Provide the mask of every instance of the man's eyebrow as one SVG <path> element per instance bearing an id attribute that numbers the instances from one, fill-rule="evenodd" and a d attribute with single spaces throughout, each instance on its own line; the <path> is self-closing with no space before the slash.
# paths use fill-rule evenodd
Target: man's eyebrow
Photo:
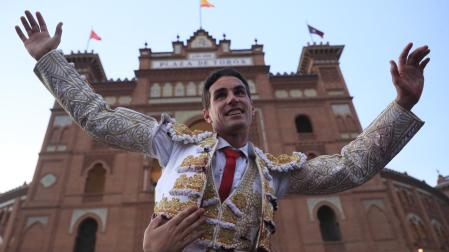
<path id="1" fill-rule="evenodd" d="M 213 91 L 214 94 L 217 93 L 225 92 L 227 89 L 225 88 L 220 88 Z"/>
<path id="2" fill-rule="evenodd" d="M 233 88 L 235 90 L 244 89 L 246 88 L 242 85 L 238 85 L 240 86 L 237 86 Z"/>

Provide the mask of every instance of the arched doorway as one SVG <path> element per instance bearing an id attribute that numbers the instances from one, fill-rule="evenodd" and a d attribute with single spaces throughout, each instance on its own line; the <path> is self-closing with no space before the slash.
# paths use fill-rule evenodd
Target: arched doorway
<path id="1" fill-rule="evenodd" d="M 96 221 L 92 218 L 87 218 L 81 222 L 78 228 L 75 244 L 74 252 L 94 252 L 95 250 L 96 235 L 98 227 L 98 225 Z"/>
<path id="2" fill-rule="evenodd" d="M 318 209 L 317 216 L 319 220 L 320 224 L 320 230 L 323 242 L 324 241 L 340 241 L 341 239 L 341 234 L 338 222 L 337 221 L 335 213 L 330 207 L 327 206 L 323 206 Z"/>

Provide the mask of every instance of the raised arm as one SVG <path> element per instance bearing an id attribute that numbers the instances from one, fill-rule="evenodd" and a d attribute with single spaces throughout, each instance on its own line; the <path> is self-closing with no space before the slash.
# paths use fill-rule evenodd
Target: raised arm
<path id="1" fill-rule="evenodd" d="M 323 194 L 334 193 L 355 187 L 364 183 L 373 177 L 379 170 L 383 169 L 417 132 L 424 123 L 409 110 L 418 102 L 422 93 L 424 81 L 423 72 L 425 67 L 429 60 L 424 58 L 430 51 L 427 46 L 419 47 L 409 55 L 412 44 L 408 43 L 399 58 L 399 69 L 394 61 L 390 61 L 393 82 L 397 91 L 397 98 L 354 140 L 344 147 L 339 155 L 323 155 L 306 162 L 303 168 L 288 174 L 288 193 Z"/>
<path id="2" fill-rule="evenodd" d="M 54 37 L 49 36 L 45 22 L 40 12 L 36 12 L 37 22 L 29 11 L 25 12 L 27 18 L 21 17 L 22 23 L 28 35 L 28 39 L 17 25 L 16 32 L 23 42 L 29 53 L 38 61 L 35 68 L 35 72 L 39 78 L 64 109 L 75 121 L 79 125 L 98 140 L 111 145 L 127 150 L 152 154 L 152 140 L 158 126 L 157 121 L 153 118 L 125 108 L 121 108 L 111 109 L 101 96 L 95 93 L 89 85 L 67 61 L 62 53 L 55 50 L 60 43 L 62 32 L 62 23 L 58 24 Z"/>

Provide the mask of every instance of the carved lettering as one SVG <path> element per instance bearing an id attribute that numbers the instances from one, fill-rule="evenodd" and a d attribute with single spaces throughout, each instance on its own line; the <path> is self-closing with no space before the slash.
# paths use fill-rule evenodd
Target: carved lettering
<path id="1" fill-rule="evenodd" d="M 198 55 L 190 59 L 184 60 L 156 60 L 152 62 L 152 68 L 155 69 L 179 68 L 186 68 L 205 67 L 228 66 L 235 66 L 254 65 L 251 57 L 227 58 L 218 59 L 214 58 L 209 59 L 210 55 L 205 55 L 202 57 Z"/>

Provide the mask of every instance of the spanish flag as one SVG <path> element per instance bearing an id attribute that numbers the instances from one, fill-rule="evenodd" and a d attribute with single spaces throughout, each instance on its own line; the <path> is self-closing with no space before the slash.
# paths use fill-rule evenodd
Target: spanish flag
<path id="1" fill-rule="evenodd" d="M 209 2 L 207 1 L 209 0 L 200 0 L 200 7 L 205 7 L 207 8 L 211 7 L 215 7 L 214 5 Z"/>
<path id="2" fill-rule="evenodd" d="M 92 29 L 90 35 L 89 39 L 98 40 L 96 41 L 101 41 L 101 37 L 93 30 Z"/>

